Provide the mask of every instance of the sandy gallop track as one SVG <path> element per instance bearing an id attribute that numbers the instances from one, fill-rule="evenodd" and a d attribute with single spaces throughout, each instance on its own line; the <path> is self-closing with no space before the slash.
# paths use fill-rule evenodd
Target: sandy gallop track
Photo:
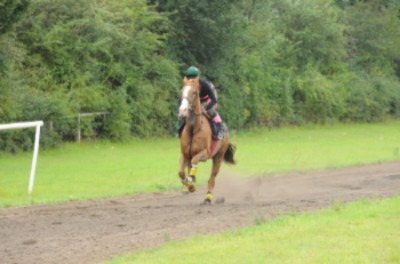
<path id="1" fill-rule="evenodd" d="M 309 173 L 302 173 L 244 180 L 222 173 L 217 181 L 216 197 L 225 197 L 225 203 L 211 206 L 200 206 L 206 190 L 201 189 L 195 194 L 183 196 L 180 192 L 141 195 L 120 198 L 82 202 L 76 202 L 59 205 L 52 205 L 5 209 L 0 209 L 0 263 L 74 263 L 99 263 L 111 257 L 140 249 L 161 246 L 165 241 L 184 239 L 196 234 L 209 234 L 252 224 L 261 217 L 268 218 L 292 211 L 300 212 L 319 209 L 340 201 L 346 202 L 364 198 L 386 197 L 400 194 L 400 162 L 394 162 L 343 169 Z"/>

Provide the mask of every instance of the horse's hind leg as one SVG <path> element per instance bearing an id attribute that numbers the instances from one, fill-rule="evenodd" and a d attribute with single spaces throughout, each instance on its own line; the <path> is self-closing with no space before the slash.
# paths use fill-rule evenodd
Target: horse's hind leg
<path id="1" fill-rule="evenodd" d="M 213 193 L 215 186 L 215 179 L 220 169 L 223 157 L 224 156 L 216 154 L 218 155 L 213 158 L 213 164 L 211 174 L 208 183 L 208 191 L 206 195 L 206 197 L 203 203 L 204 204 L 211 204 L 213 197 L 212 193 Z"/>

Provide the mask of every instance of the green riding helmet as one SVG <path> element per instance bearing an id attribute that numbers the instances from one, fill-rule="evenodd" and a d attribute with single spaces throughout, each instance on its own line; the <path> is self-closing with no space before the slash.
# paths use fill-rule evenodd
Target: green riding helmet
<path id="1" fill-rule="evenodd" d="M 200 75 L 200 71 L 197 67 L 193 66 L 191 66 L 186 70 L 185 75 L 185 76 L 189 78 L 190 77 L 198 77 Z"/>

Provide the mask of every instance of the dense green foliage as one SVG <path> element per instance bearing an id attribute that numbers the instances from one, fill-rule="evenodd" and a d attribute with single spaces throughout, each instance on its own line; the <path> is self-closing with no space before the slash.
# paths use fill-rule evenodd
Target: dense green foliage
<path id="1" fill-rule="evenodd" d="M 81 120 L 82 135 L 86 138 L 97 137 L 122 140 L 130 136 L 142 137 L 171 135 L 175 132 L 176 106 L 182 71 L 189 65 L 197 65 L 219 90 L 220 112 L 230 127 L 234 129 L 261 126 L 273 127 L 288 124 L 375 121 L 399 117 L 400 101 L 400 49 L 400 3 L 394 0 L 347 1 L 341 0 L 268 0 L 201 1 L 187 0 L 126 0 L 116 1 L 94 0 L 1 0 L 0 8 L 0 123 L 44 119 L 43 144 L 48 147 L 75 138 L 78 124 L 77 117 L 79 113 L 106 112 L 106 115 L 87 117 Z M 10 151 L 31 148 L 32 130 L 0 132 L 0 149 Z"/>

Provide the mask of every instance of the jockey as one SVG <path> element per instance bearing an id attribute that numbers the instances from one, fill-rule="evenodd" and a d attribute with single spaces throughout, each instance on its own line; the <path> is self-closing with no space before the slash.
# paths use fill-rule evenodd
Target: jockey
<path id="1" fill-rule="evenodd" d="M 222 140 L 224 136 L 225 129 L 222 120 L 220 116 L 216 110 L 217 106 L 217 94 L 214 85 L 204 77 L 200 77 L 200 70 L 194 66 L 190 66 L 185 73 L 185 78 L 190 79 L 195 78 L 199 78 L 200 88 L 200 100 L 203 105 L 205 111 L 209 117 L 211 121 L 211 125 L 213 134 L 218 140 Z M 179 136 L 183 129 L 186 120 L 183 120 L 179 129 Z"/>

